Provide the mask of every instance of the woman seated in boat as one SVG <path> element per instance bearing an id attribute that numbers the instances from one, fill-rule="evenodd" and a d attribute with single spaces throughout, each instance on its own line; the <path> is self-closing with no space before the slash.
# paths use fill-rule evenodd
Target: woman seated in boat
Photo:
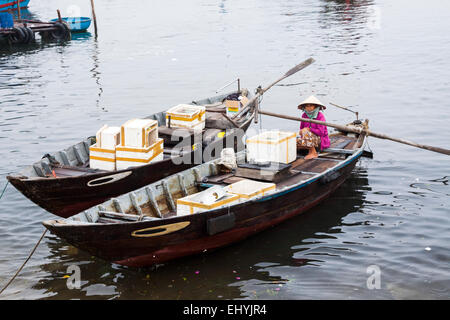
<path id="1" fill-rule="evenodd" d="M 330 141 L 328 134 L 327 127 L 323 125 L 305 122 L 301 122 L 299 136 L 297 140 L 297 149 L 306 149 L 309 151 L 305 158 L 306 159 L 312 159 L 318 157 L 317 149 L 320 151 L 330 146 Z M 298 105 L 298 108 L 304 111 L 302 118 L 307 118 L 322 121 L 326 121 L 323 113 L 319 111 L 327 108 L 314 96 L 311 96 Z"/>

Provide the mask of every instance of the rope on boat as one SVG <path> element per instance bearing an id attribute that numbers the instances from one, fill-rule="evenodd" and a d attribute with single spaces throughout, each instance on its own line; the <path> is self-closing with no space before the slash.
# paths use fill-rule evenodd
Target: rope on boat
<path id="1" fill-rule="evenodd" d="M 28 257 L 15 274 L 9 281 L 0 291 L 0 296 L 6 289 L 14 280 L 21 271 L 25 265 L 29 260 L 34 253 L 38 246 L 48 230 L 46 229 L 43 233 Z"/>
<path id="2" fill-rule="evenodd" d="M 9 182 L 8 180 L 0 196 L 0 200 L 4 194 L 9 183 Z"/>

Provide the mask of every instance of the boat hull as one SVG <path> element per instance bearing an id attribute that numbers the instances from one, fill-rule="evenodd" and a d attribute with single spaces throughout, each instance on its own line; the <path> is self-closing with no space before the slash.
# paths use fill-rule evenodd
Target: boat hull
<path id="1" fill-rule="evenodd" d="M 149 184 L 186 169 L 190 168 L 193 164 L 186 164 L 174 165 L 171 158 L 151 164 L 126 170 L 94 174 L 90 174 L 85 176 L 71 177 L 56 179 L 48 179 L 24 180 L 14 177 L 8 177 L 9 182 L 33 202 L 48 211 L 60 217 L 67 218 L 79 212 L 103 202 L 109 199 L 120 195 Z M 104 180 L 111 179 L 112 181 L 108 183 L 101 183 Z M 97 181 L 101 181 L 99 185 L 91 184 Z"/>
<path id="2" fill-rule="evenodd" d="M 333 180 L 324 180 L 322 175 L 309 181 L 275 194 L 256 200 L 237 205 L 230 208 L 223 208 L 202 214 L 176 217 L 159 221 L 136 222 L 115 224 L 96 224 L 72 226 L 54 225 L 52 221 L 44 222 L 45 227 L 55 234 L 77 247 L 105 260 L 127 266 L 138 267 L 147 266 L 194 254 L 216 249 L 237 242 L 302 213 L 324 200 L 348 178 L 362 153 L 362 150 L 333 170 Z M 212 235 L 208 230 L 208 223 L 216 217 L 233 216 L 234 226 L 227 230 Z"/>
<path id="3" fill-rule="evenodd" d="M 0 0 L 0 11 L 6 11 L 9 9 L 17 9 L 17 1 L 7 0 Z M 20 2 L 20 8 L 27 8 L 29 4 L 30 0 L 19 0 Z"/>

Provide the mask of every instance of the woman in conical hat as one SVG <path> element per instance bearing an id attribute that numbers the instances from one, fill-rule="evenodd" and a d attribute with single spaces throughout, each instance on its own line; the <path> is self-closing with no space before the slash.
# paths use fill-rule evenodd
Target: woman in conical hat
<path id="1" fill-rule="evenodd" d="M 318 157 L 317 149 L 322 150 L 328 148 L 330 145 L 330 141 L 328 135 L 327 127 L 323 125 L 305 122 L 301 122 L 299 137 L 297 140 L 297 149 L 308 149 L 308 153 L 305 157 L 305 159 L 312 159 Z M 304 111 L 302 118 L 307 118 L 322 121 L 326 121 L 323 113 L 319 111 L 327 109 L 315 96 L 311 96 L 298 105 L 298 108 Z"/>

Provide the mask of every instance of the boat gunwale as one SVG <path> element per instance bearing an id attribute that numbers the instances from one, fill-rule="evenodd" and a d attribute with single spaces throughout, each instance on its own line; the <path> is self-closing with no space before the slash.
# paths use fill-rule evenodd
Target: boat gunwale
<path id="1" fill-rule="evenodd" d="M 20 172 L 10 174 L 6 176 L 6 179 L 11 182 L 15 181 L 19 181 L 19 183 L 33 182 L 52 181 L 48 183 L 56 181 L 69 181 L 72 179 L 79 179 L 81 176 L 72 176 L 58 177 L 56 178 L 52 177 L 30 176 L 26 176 L 21 174 L 21 170 Z M 132 171 L 136 168 L 138 168 L 150 166 L 158 162 L 168 161 L 172 161 L 172 156 L 165 159 L 150 163 L 137 167 L 131 167 L 126 169 L 111 171 L 107 171 L 91 172 L 82 176 L 88 176 L 94 178 L 100 178 L 104 176 L 112 174 L 123 173 L 131 170 Z M 243 118 L 241 123 L 239 123 L 239 128 L 245 127 L 248 124 L 254 119 L 255 113 L 251 113 L 248 110 L 247 115 L 251 115 Z M 65 149 L 59 150 L 52 153 L 53 154 L 60 152 L 84 142 L 86 140 L 82 140 Z M 146 119 L 156 115 L 161 114 L 165 118 L 165 111 L 160 111 L 145 117 Z M 32 168 L 34 165 L 27 165 L 23 167 L 22 171 L 28 168 Z M 224 139 L 228 136 L 226 135 L 219 139 Z M 216 96 L 219 97 L 225 96 L 230 94 Z M 228 130 L 234 130 L 237 128 L 231 128 Z M 206 99 L 201 99 L 198 101 L 205 100 Z M 82 167 L 80 166 L 72 166 L 75 167 Z M 235 91 L 231 92 L 235 94 Z M 196 103 L 194 101 L 190 103 Z M 180 157 L 184 157 L 181 154 Z"/>

